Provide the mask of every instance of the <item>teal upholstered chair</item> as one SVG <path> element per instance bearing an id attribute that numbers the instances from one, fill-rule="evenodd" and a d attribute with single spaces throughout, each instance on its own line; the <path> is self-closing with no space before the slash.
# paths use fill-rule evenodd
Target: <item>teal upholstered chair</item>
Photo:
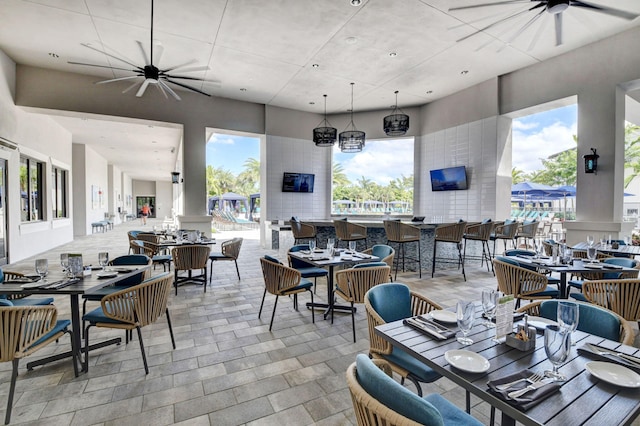
<path id="1" fill-rule="evenodd" d="M 347 383 L 351 394 L 358 426 L 379 425 L 419 425 L 442 426 L 479 426 L 482 424 L 438 394 L 433 394 L 423 397 L 416 395 L 400 385 L 390 377 L 391 372 L 388 365 L 383 361 L 377 360 L 373 361 L 363 354 L 359 354 L 356 358 L 356 362 L 347 369 Z"/>
<path id="2" fill-rule="evenodd" d="M 583 279 L 584 278 L 591 280 L 604 280 L 630 278 L 637 278 L 638 272 L 633 273 L 616 271 L 614 270 L 609 270 L 606 272 L 593 272 L 581 274 Z M 630 258 L 614 257 L 604 259 L 600 262 L 629 268 L 636 268 L 638 265 L 638 261 Z M 579 290 L 579 293 L 572 293 L 571 297 L 579 301 L 585 302 L 587 301 L 582 291 L 584 280 L 582 279 L 576 279 L 568 281 L 569 291 L 573 288 Z"/>
<path id="3" fill-rule="evenodd" d="M 516 307 L 519 308 L 522 299 L 530 300 L 559 298 L 559 290 L 549 286 L 547 276 L 530 269 L 522 267 L 517 260 L 512 257 L 506 256 L 497 256 L 494 260 L 494 266 L 499 290 L 505 294 L 512 294 L 516 299 Z"/>
<path id="4" fill-rule="evenodd" d="M 393 371 L 400 375 L 403 383 L 405 378 L 413 382 L 416 387 L 418 395 L 422 395 L 420 382 L 429 383 L 442 377 L 429 367 L 422 363 L 412 356 L 400 349 L 394 347 L 386 340 L 374 333 L 376 326 L 414 316 L 428 313 L 432 310 L 441 309 L 440 305 L 409 289 L 406 285 L 398 283 L 388 283 L 376 285 L 365 294 L 365 306 L 368 324 L 370 343 L 370 357 L 382 359 L 389 363 Z"/>
<path id="5" fill-rule="evenodd" d="M 41 306 L 52 305 L 54 302 L 54 298 L 50 297 L 37 298 L 31 297 L 27 297 L 21 294 L 16 294 L 10 295 L 4 294 L 0 294 L 0 300 L 11 300 L 11 306 Z M 0 284 L 10 280 L 24 277 L 23 274 L 15 272 L 4 271 L 0 268 Z"/>
<path id="6" fill-rule="evenodd" d="M 579 307 L 579 315 L 578 330 L 611 340 L 620 342 L 629 345 L 633 345 L 634 335 L 634 331 L 630 324 L 620 316 L 614 312 L 602 307 L 589 303 L 575 302 Z M 555 321 L 557 320 L 557 300 L 545 300 L 529 304 L 519 309 L 518 312 L 524 312 L 530 315 L 543 317 Z"/>
<path id="7" fill-rule="evenodd" d="M 391 268 L 393 268 L 394 261 L 395 255 L 395 250 L 391 246 L 382 244 L 376 244 L 370 248 L 363 251 L 363 253 L 378 257 L 380 261 L 384 262 Z M 392 276 L 390 276 L 390 281 L 394 280 Z"/>
<path id="8" fill-rule="evenodd" d="M 288 255 L 289 266 L 297 270 L 301 273 L 302 278 L 308 279 L 313 277 L 314 281 L 314 292 L 317 292 L 317 277 L 328 277 L 328 272 L 326 269 L 314 266 L 297 258 Z M 299 244 L 291 247 L 288 251 L 288 253 L 309 250 L 308 244 Z"/>

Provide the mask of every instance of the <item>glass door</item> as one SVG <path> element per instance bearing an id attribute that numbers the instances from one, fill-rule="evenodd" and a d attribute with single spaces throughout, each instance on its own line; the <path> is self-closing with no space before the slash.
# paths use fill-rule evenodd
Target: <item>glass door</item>
<path id="1" fill-rule="evenodd" d="M 136 216 L 141 217 L 142 208 L 146 205 L 149 209 L 148 218 L 156 218 L 155 203 L 155 196 L 136 196 Z"/>

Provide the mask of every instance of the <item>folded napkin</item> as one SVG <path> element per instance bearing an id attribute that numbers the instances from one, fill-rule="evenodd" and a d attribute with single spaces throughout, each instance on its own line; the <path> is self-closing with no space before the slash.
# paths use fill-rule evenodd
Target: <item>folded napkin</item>
<path id="1" fill-rule="evenodd" d="M 633 356 L 629 356 L 630 360 L 628 360 L 622 357 L 611 354 L 600 354 L 600 351 L 609 351 L 609 349 L 595 345 L 591 347 L 587 343 L 577 349 L 577 350 L 580 355 L 586 355 L 589 357 L 597 360 L 615 363 L 624 366 L 633 370 L 636 372 L 640 373 L 640 357 Z M 610 350 L 613 354 L 618 351 Z M 599 352 L 594 352 L 593 350 L 597 350 Z"/>
<path id="2" fill-rule="evenodd" d="M 512 399 L 508 397 L 509 393 L 522 389 L 531 384 L 529 382 L 523 381 L 512 386 L 505 390 L 500 391 L 495 387 L 501 384 L 507 383 L 532 376 L 535 373 L 530 370 L 522 370 L 522 371 L 487 382 L 490 392 L 514 406 L 524 411 L 530 409 L 544 400 L 560 389 L 562 382 L 555 381 L 547 383 L 535 390 L 528 392 L 520 397 Z"/>
<path id="3" fill-rule="evenodd" d="M 368 259 L 372 257 L 366 254 L 356 253 L 355 253 L 351 256 L 362 259 Z"/>
<path id="4" fill-rule="evenodd" d="M 325 255 L 312 255 L 308 257 L 310 258 L 308 259 L 315 261 L 331 260 L 331 258 Z"/>
<path id="5" fill-rule="evenodd" d="M 446 327 L 436 323 L 430 320 L 424 319 L 419 316 L 418 317 L 414 317 L 403 320 L 403 323 L 411 327 L 440 340 L 446 340 L 455 337 L 456 333 Z"/>

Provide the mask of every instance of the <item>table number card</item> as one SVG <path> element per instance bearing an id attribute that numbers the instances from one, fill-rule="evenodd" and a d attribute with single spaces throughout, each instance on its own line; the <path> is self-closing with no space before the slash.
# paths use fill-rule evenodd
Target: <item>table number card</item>
<path id="1" fill-rule="evenodd" d="M 515 305 L 515 301 L 513 295 L 508 295 L 498 299 L 498 302 L 496 312 L 496 340 L 504 341 L 507 335 L 511 333 L 513 329 L 513 314 Z"/>

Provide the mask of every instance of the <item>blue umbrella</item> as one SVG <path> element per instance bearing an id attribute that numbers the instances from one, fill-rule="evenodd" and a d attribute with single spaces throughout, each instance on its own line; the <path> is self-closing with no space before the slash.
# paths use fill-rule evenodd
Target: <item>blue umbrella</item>
<path id="1" fill-rule="evenodd" d="M 513 196 L 523 196 L 524 205 L 524 209 L 526 212 L 526 206 L 527 196 L 534 195 L 539 195 L 541 196 L 546 194 L 554 188 L 552 186 L 531 182 L 523 182 L 512 185 L 511 194 Z"/>

